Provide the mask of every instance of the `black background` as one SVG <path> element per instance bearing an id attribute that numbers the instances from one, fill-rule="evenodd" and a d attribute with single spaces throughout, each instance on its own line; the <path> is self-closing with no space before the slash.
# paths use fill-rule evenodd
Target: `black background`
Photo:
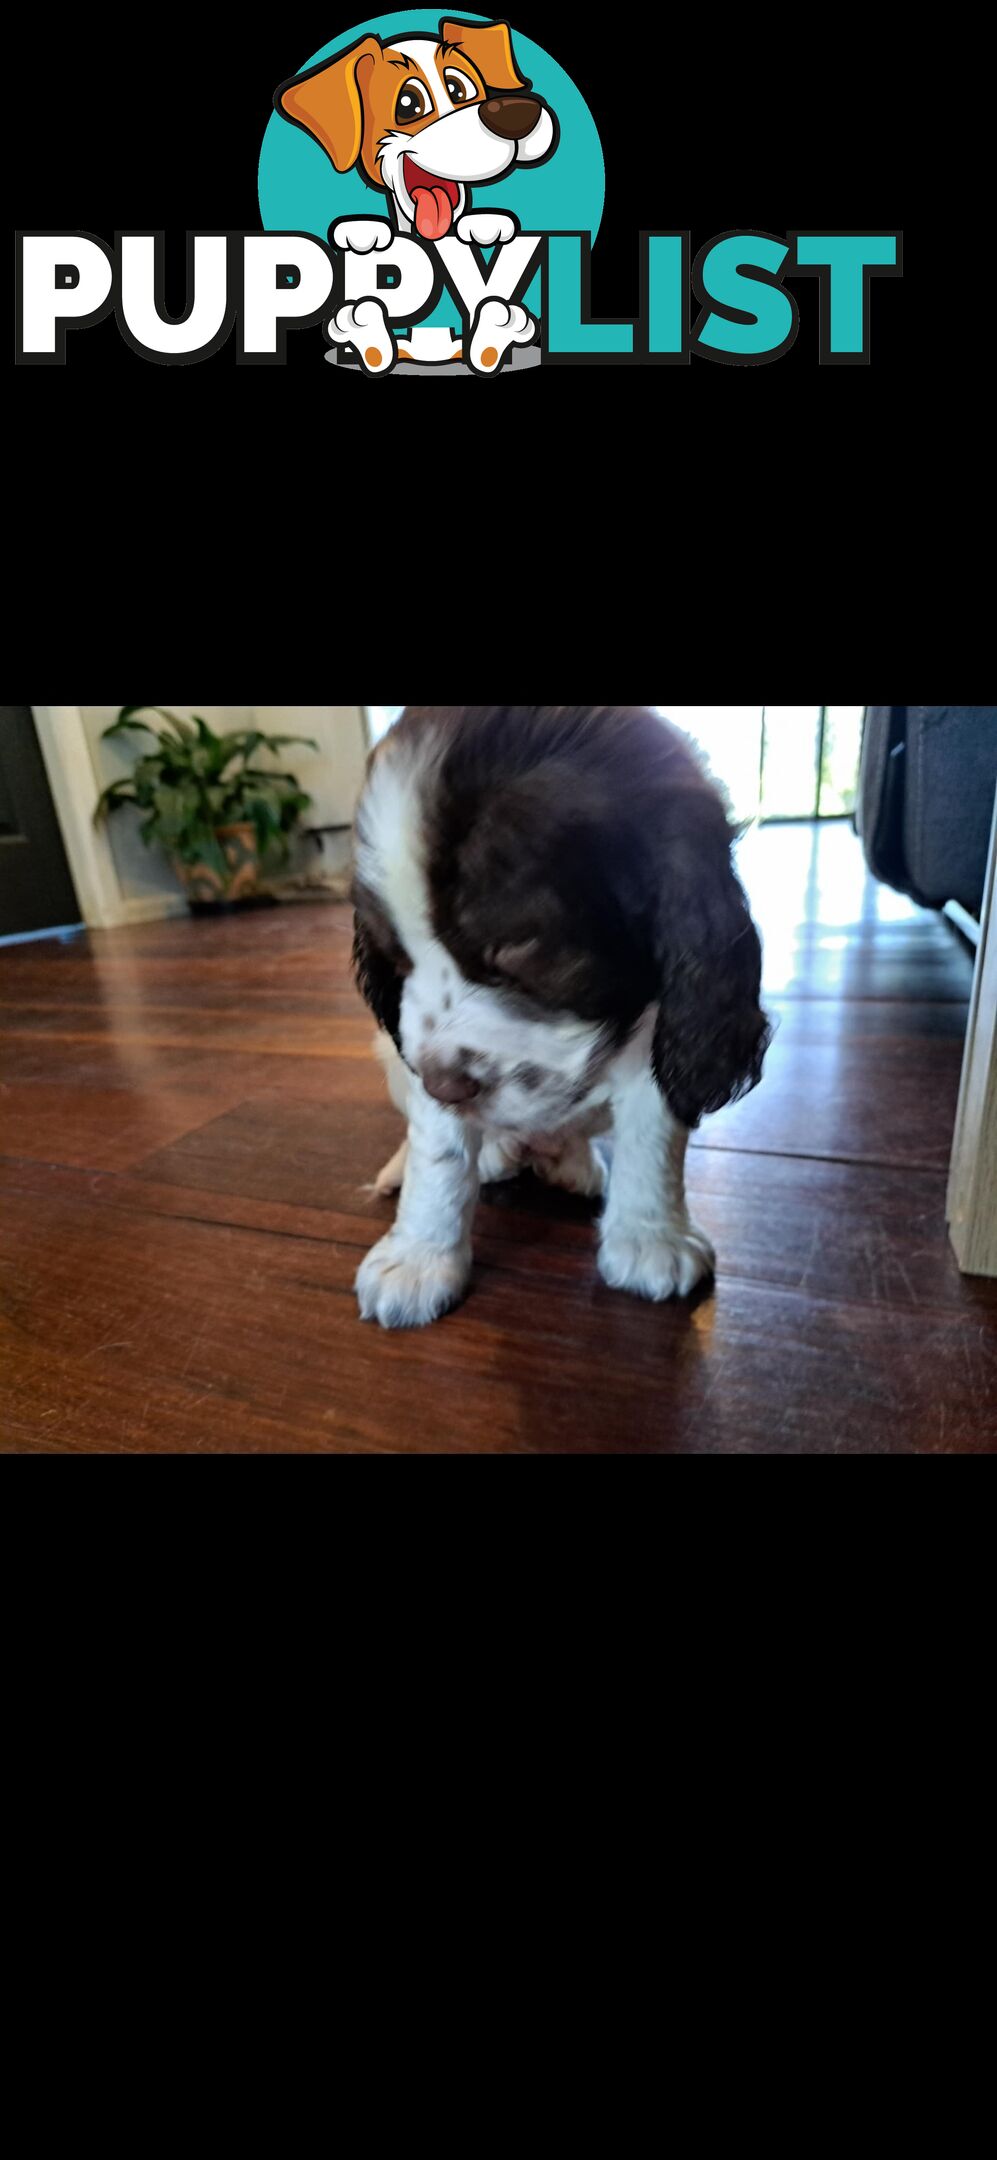
<path id="1" fill-rule="evenodd" d="M 818 281 L 794 280 L 802 321 L 794 350 L 770 365 L 581 366 L 391 390 L 326 366 L 321 329 L 289 332 L 285 367 L 237 367 L 233 339 L 209 362 L 162 368 L 130 353 L 112 320 L 69 336 L 66 367 L 12 369 L 10 471 L 21 510 L 20 613 L 56 654 L 124 647 L 138 672 L 199 670 L 199 695 L 241 695 L 248 666 L 254 698 L 343 694 L 644 696 L 663 684 L 687 700 L 981 696 L 983 564 L 953 531 L 952 505 L 979 473 L 981 410 L 975 364 L 946 321 L 959 303 L 939 232 L 927 237 L 938 175 L 916 152 L 895 24 L 843 9 L 831 18 L 527 7 L 510 16 L 568 69 L 595 114 L 608 168 L 606 214 L 592 262 L 595 314 L 636 314 L 639 229 L 690 229 L 694 248 L 726 229 L 904 229 L 905 276 L 873 280 L 871 365 L 818 366 Z M 174 7 L 128 22 L 71 14 L 23 25 L 16 79 L 14 224 L 88 230 L 110 240 L 116 227 L 167 231 L 167 305 L 182 306 L 185 230 L 259 227 L 255 171 L 275 85 L 355 19 L 336 1 L 264 13 Z"/>

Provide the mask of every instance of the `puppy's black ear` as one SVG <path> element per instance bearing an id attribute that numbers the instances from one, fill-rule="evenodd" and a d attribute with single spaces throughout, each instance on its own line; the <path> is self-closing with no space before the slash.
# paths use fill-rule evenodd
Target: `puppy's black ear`
<path id="1" fill-rule="evenodd" d="M 760 1006 L 762 958 L 760 941 L 731 861 L 732 830 L 719 797 L 707 789 L 681 792 L 670 809 L 659 862 L 662 866 L 656 913 L 656 937 L 662 1001 L 652 1051 L 654 1075 L 676 1118 L 693 1129 L 703 1117 L 748 1093 L 759 1082 L 772 1031 Z"/>
<path id="2" fill-rule="evenodd" d="M 353 959 L 355 977 L 361 994 L 381 1027 L 385 1029 L 400 1049 L 400 1016 L 403 976 L 377 943 L 359 911 L 355 916 Z"/>

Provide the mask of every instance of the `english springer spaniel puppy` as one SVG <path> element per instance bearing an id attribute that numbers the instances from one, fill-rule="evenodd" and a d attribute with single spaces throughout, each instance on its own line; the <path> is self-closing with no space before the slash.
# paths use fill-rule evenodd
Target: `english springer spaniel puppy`
<path id="1" fill-rule="evenodd" d="M 732 831 L 725 806 L 685 737 L 648 708 L 514 707 L 409 708 L 371 756 L 357 819 L 354 893 L 357 983 L 381 1026 L 391 1094 L 408 1119 L 408 1141 L 377 1181 L 381 1192 L 402 1188 L 395 1226 L 369 1253 L 356 1278 L 361 1314 L 387 1328 L 430 1324 L 463 1297 L 472 1273 L 471 1231 L 480 1185 L 532 1169 L 544 1182 L 583 1194 L 605 1193 L 598 1267 L 606 1284 L 655 1301 L 688 1294 L 715 1269 L 714 1249 L 687 1214 L 683 1170 L 690 1128 L 757 1084 L 770 1034 L 760 1004 L 761 946 L 731 860 Z M 612 1130 L 613 1148 L 609 1178 L 593 1136 Z"/>

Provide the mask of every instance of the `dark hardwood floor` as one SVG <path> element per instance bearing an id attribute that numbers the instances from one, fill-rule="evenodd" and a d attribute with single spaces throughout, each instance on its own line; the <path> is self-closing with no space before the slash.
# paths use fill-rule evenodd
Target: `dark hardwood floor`
<path id="1" fill-rule="evenodd" d="M 719 1283 L 691 1305 L 643 1306 L 600 1285 L 589 1209 L 526 1182 L 487 1195 L 478 1214 L 475 1290 L 463 1309 L 426 1333 L 389 1335 L 359 1322 L 351 1286 L 361 1255 L 390 1222 L 393 1207 L 364 1189 L 402 1135 L 369 1052 L 372 1026 L 349 981 L 350 914 L 336 907 L 293 907 L 216 924 L 175 920 L 151 927 L 0 950 L 0 1444 L 8 1450 L 77 1451 L 989 1451 L 997 1449 L 997 1285 L 959 1277 L 943 1212 L 973 962 L 949 926 L 867 881 L 855 836 L 840 826 L 771 828 L 746 840 L 741 863 L 766 939 L 768 1002 L 780 1025 L 764 1084 L 752 1098 L 705 1125 L 689 1159 L 693 1206 L 720 1249 Z"/>

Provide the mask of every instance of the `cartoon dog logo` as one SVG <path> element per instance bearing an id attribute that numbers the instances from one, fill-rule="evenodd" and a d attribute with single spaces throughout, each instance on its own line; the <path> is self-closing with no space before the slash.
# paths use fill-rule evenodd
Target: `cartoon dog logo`
<path id="1" fill-rule="evenodd" d="M 541 164 L 555 153 L 559 133 L 556 115 L 519 72 L 507 23 L 478 24 L 443 19 L 438 40 L 421 32 L 399 35 L 387 46 L 374 34 L 277 87 L 275 109 L 317 141 L 341 174 L 357 169 L 368 186 L 384 192 L 394 222 L 347 218 L 331 228 L 334 245 L 362 253 L 389 246 L 395 234 L 415 236 L 434 246 L 453 232 L 459 241 L 484 246 L 512 239 L 517 224 L 504 213 L 472 214 L 470 189 L 503 177 L 515 164 Z M 399 357 L 438 362 L 462 358 L 461 346 L 449 334 L 426 328 L 397 346 Z M 383 308 L 370 299 L 355 309 L 340 310 L 330 330 L 333 337 L 369 333 L 372 323 L 391 338 Z M 505 345 L 530 342 L 538 327 L 524 308 L 493 301 L 482 305 L 502 314 Z"/>

